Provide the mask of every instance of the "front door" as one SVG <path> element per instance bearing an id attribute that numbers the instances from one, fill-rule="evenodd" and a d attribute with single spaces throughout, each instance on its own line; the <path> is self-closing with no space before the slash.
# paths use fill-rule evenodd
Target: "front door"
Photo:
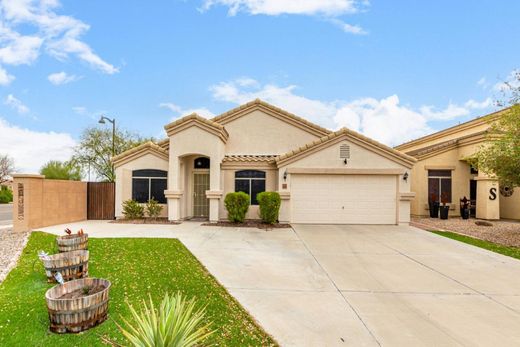
<path id="1" fill-rule="evenodd" d="M 209 173 L 194 173 L 193 206 L 193 217 L 202 217 L 206 218 L 209 217 L 209 201 L 206 196 L 206 191 L 209 190 Z"/>

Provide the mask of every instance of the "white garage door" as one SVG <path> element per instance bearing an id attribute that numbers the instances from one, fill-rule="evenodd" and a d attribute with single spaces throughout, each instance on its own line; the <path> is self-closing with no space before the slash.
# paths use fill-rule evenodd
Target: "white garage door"
<path id="1" fill-rule="evenodd" d="M 349 224 L 396 224 L 396 176 L 390 175 L 315 175 L 293 174 L 291 178 L 291 219 L 293 223 Z"/>

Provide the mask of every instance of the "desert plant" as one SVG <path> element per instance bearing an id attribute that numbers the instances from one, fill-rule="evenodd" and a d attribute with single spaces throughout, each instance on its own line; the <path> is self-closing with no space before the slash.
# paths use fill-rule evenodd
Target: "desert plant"
<path id="1" fill-rule="evenodd" d="M 273 224 L 278 221 L 279 212 L 281 204 L 281 200 L 280 196 L 278 192 L 262 192 L 257 195 L 257 200 L 259 203 L 259 213 L 261 218 L 264 223 Z"/>
<path id="2" fill-rule="evenodd" d="M 151 218 L 157 218 L 161 213 L 163 209 L 163 206 L 158 203 L 159 202 L 154 199 L 149 199 L 146 205 L 146 214 Z"/>
<path id="3" fill-rule="evenodd" d="M 136 201 L 132 199 L 123 202 L 123 215 L 124 215 L 126 219 L 139 219 L 144 217 L 144 207 Z"/>
<path id="4" fill-rule="evenodd" d="M 142 311 L 137 312 L 132 305 L 128 305 L 133 318 L 132 324 L 123 318 L 126 328 L 124 328 L 118 325 L 125 338 L 134 346 L 188 347 L 191 346 L 201 346 L 203 341 L 215 331 L 209 330 L 210 323 L 204 323 L 205 317 L 205 308 L 197 309 L 195 300 L 187 300 L 179 293 L 170 296 L 166 294 L 159 307 L 156 308 L 150 296 L 148 304 L 144 299 Z"/>
<path id="5" fill-rule="evenodd" d="M 12 192 L 8 187 L 4 186 L 0 186 L 0 204 L 5 204 L 13 201 L 13 196 Z"/>
<path id="6" fill-rule="evenodd" d="M 242 223 L 244 222 L 246 213 L 247 213 L 249 206 L 250 199 L 249 195 L 243 192 L 233 192 L 227 194 L 224 201 L 226 209 L 228 213 L 228 220 L 235 223 L 237 222 Z"/>

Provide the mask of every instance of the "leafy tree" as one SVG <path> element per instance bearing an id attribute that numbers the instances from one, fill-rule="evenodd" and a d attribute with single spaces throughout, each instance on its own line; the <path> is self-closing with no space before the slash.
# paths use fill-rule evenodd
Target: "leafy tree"
<path id="1" fill-rule="evenodd" d="M 40 170 L 40 174 L 45 175 L 46 178 L 49 179 L 72 180 L 77 181 L 81 180 L 82 176 L 81 171 L 81 166 L 80 166 L 72 161 L 67 161 L 63 162 L 54 160 L 46 163 Z"/>
<path id="2" fill-rule="evenodd" d="M 488 143 L 479 150 L 473 159 L 473 161 L 479 169 L 486 173 L 498 176 L 501 185 L 513 187 L 520 187 L 520 105 L 516 104 L 508 109 L 506 109 L 501 117 L 490 126 L 488 137 Z"/>
<path id="3" fill-rule="evenodd" d="M 14 163 L 13 159 L 11 158 L 7 155 L 0 155 L 0 184 L 8 181 L 12 175 L 15 170 Z"/>
<path id="4" fill-rule="evenodd" d="M 520 187 L 520 70 L 515 70 L 512 75 L 512 78 L 502 84 L 501 91 L 503 95 L 503 99 L 496 102 L 499 107 L 511 106 L 505 109 L 499 118 L 491 124 L 488 134 L 488 140 L 486 144 L 480 148 L 474 157 L 470 158 L 470 163 L 479 169 L 488 174 L 497 176 L 501 185 L 513 187 Z"/>
<path id="5" fill-rule="evenodd" d="M 80 137 L 80 143 L 75 149 L 75 153 L 72 160 L 76 162 L 84 169 L 93 169 L 97 176 L 104 181 L 111 182 L 115 181 L 115 174 L 113 166 L 111 162 L 112 152 L 112 130 L 103 128 L 89 127 L 84 130 Z M 115 136 L 115 156 L 150 139 L 145 139 L 133 133 L 124 130 L 116 129 Z"/>

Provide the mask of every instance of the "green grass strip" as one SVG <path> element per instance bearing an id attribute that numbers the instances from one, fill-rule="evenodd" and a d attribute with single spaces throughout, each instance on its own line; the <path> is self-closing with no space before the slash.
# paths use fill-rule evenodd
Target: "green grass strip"
<path id="1" fill-rule="evenodd" d="M 135 305 L 147 298 L 149 293 L 156 302 L 160 301 L 166 292 L 172 293 L 180 291 L 189 298 L 195 297 L 200 305 L 206 305 L 207 320 L 212 322 L 212 328 L 218 331 L 206 341 L 207 345 L 218 346 L 272 346 L 277 344 L 262 330 L 239 304 L 215 279 L 186 248 L 181 242 L 175 239 L 136 238 L 104 239 L 89 239 L 90 256 L 89 267 L 89 276 L 109 279 L 112 283 L 110 294 L 109 319 L 99 326 L 79 334 L 60 335 L 49 332 L 47 311 L 44 294 L 53 285 L 47 284 L 42 264 L 37 258 L 38 249 L 56 253 L 55 236 L 40 232 L 34 232 L 31 237 L 16 266 L 0 286 L 0 346 L 104 346 L 101 337 L 120 344 L 128 345 L 117 327 L 115 322 L 121 322 L 121 317 L 130 318 L 130 313 L 126 304 L 126 300 Z"/>
<path id="2" fill-rule="evenodd" d="M 516 247 L 512 247 L 501 245 L 488 241 L 482 240 L 467 236 L 451 232 L 445 231 L 430 231 L 433 233 L 452 239 L 472 245 L 478 247 L 498 253 L 504 255 L 518 259 L 520 259 L 520 248 Z"/>

